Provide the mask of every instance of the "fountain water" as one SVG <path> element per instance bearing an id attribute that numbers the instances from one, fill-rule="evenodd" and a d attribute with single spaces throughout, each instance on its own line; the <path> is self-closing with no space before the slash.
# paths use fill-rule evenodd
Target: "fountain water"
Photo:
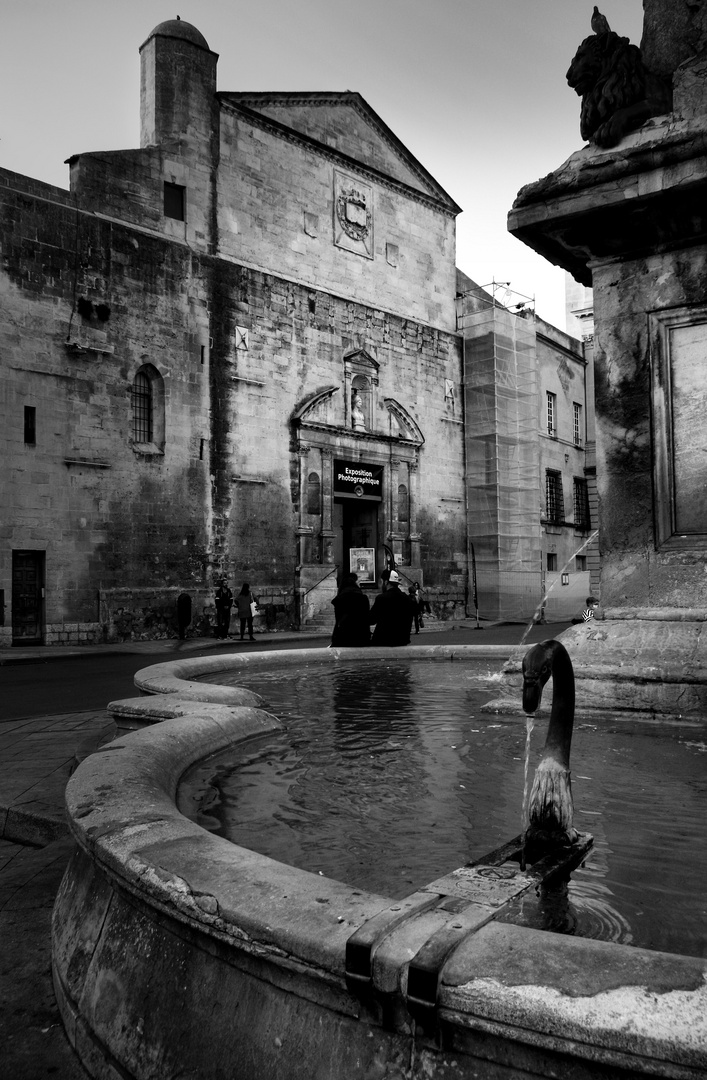
<path id="1" fill-rule="evenodd" d="M 557 584 L 557 578 L 547 590 L 540 601 L 519 642 L 519 647 L 523 646 L 532 627 L 541 617 L 542 611 L 549 597 Z M 597 529 L 592 532 L 572 554 L 561 569 L 559 579 L 561 579 L 562 574 L 567 570 L 576 558 L 599 534 L 599 530 Z"/>

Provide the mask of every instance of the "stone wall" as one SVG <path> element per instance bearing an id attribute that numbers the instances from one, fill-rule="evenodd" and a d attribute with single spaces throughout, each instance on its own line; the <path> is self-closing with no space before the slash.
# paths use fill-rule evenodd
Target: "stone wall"
<path id="1" fill-rule="evenodd" d="M 248 121 L 226 109 L 222 116 L 220 175 L 221 193 L 218 223 L 219 247 L 224 256 L 261 268 L 278 267 L 280 274 L 316 284 L 326 281 L 328 292 L 356 298 L 369 305 L 389 311 L 405 312 L 412 318 L 453 331 L 455 284 L 455 224 L 453 215 L 421 193 L 386 184 L 342 166 L 339 161 L 274 131 Z M 372 209 L 371 259 L 335 245 L 335 175 L 369 186 Z M 261 196 L 264 187 L 270 193 L 267 201 Z"/>

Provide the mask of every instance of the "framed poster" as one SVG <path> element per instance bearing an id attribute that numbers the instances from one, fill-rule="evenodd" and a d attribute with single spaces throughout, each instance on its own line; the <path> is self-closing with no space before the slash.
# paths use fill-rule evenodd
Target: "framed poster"
<path id="1" fill-rule="evenodd" d="M 359 583 L 375 583 L 376 579 L 375 572 L 375 548 L 349 548 L 350 572 L 357 574 Z"/>

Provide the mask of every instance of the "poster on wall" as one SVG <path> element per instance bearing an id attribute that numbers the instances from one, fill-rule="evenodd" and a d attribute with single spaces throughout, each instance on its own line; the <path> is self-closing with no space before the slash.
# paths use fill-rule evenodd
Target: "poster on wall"
<path id="1" fill-rule="evenodd" d="M 350 571 L 358 576 L 358 583 L 375 583 L 376 579 L 375 572 L 375 548 L 351 548 L 349 551 Z"/>

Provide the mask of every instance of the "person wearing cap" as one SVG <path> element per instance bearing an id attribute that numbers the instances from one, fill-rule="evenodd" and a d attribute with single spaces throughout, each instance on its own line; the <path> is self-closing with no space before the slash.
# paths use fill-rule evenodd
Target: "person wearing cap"
<path id="1" fill-rule="evenodd" d="M 375 625 L 371 641 L 372 646 L 400 646 L 409 644 L 414 612 L 414 606 L 410 597 L 400 590 L 400 577 L 394 569 L 389 572 L 387 584 L 384 589 L 376 598 L 370 612 L 369 622 Z"/>

